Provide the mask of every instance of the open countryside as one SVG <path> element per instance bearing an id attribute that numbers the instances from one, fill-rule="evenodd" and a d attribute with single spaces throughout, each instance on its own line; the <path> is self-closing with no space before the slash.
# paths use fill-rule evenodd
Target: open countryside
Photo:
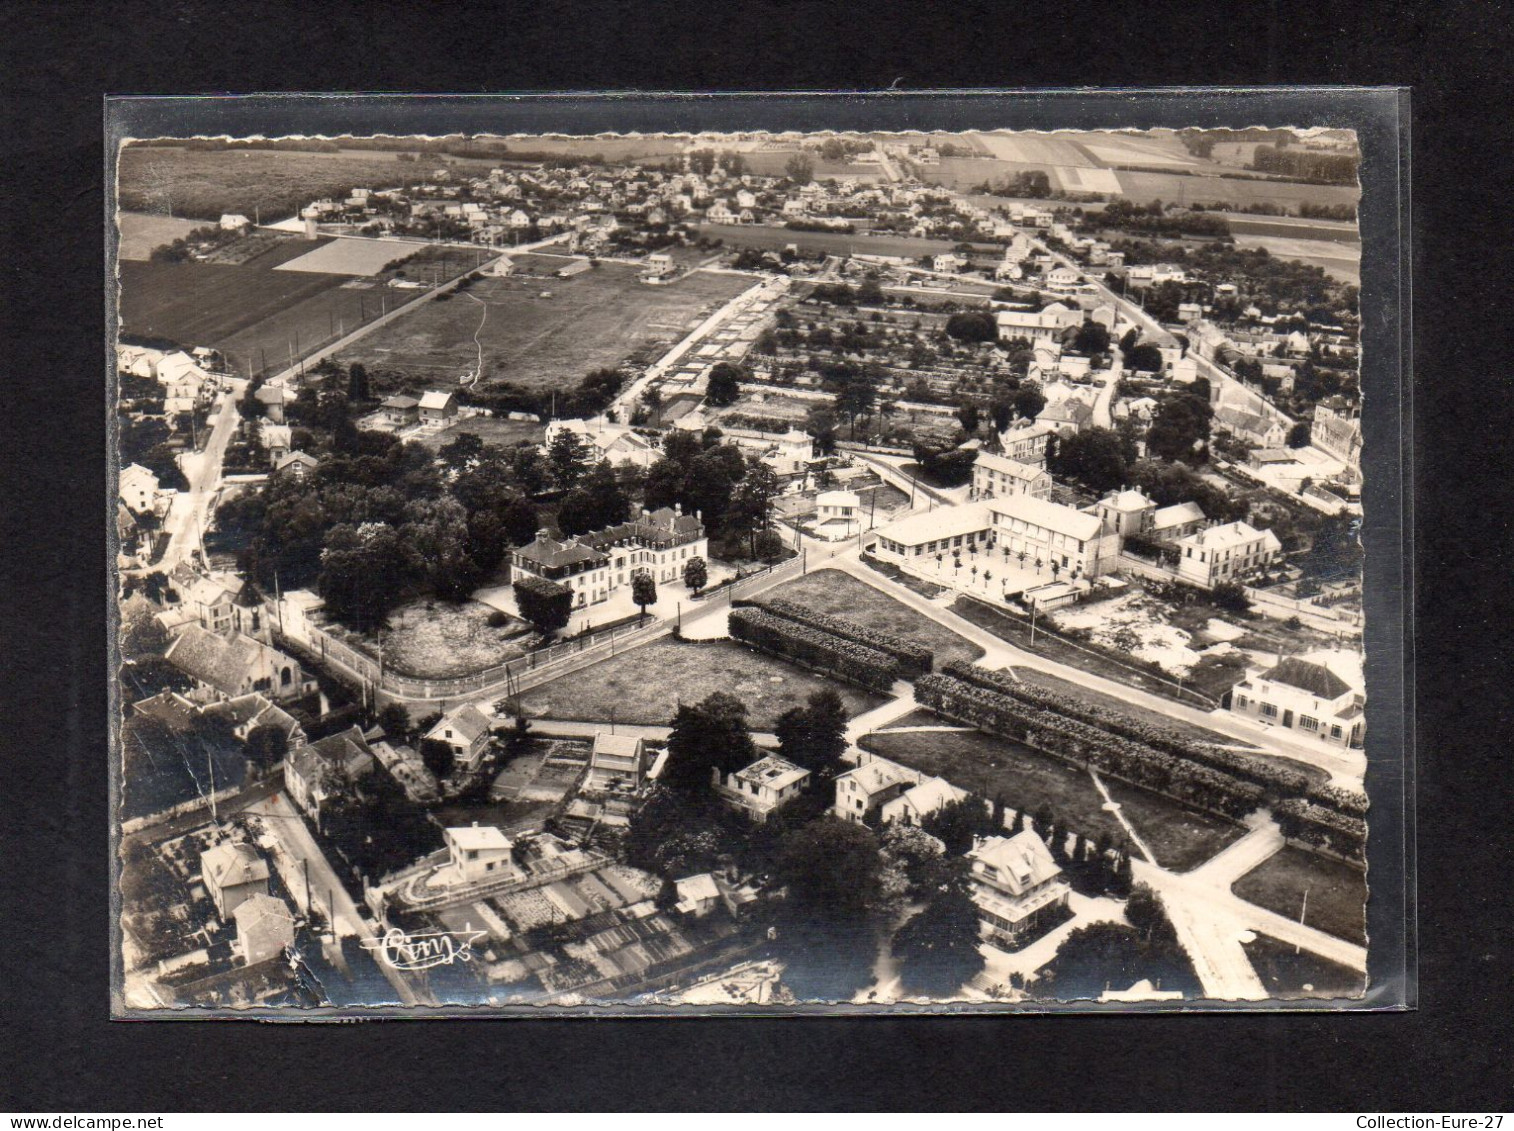
<path id="1" fill-rule="evenodd" d="M 485 277 L 446 302 L 429 302 L 368 336 L 339 355 L 342 364 L 361 363 L 374 370 L 403 370 L 444 380 L 476 367 L 481 344 L 483 352 L 483 382 L 540 391 L 575 379 L 596 368 L 617 366 L 636 350 L 677 341 L 720 305 L 750 288 L 753 280 L 737 275 L 696 272 L 668 285 L 651 285 L 641 281 L 638 272 L 620 264 L 607 264 L 563 280 L 551 273 L 574 260 L 536 256 L 532 266 L 547 266 L 544 274 L 504 278 Z"/>

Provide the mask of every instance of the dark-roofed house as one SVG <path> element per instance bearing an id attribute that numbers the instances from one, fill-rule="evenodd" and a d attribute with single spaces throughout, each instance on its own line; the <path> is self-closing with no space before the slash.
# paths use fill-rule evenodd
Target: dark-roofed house
<path id="1" fill-rule="evenodd" d="M 402 427 L 416 423 L 419 418 L 419 399 L 408 395 L 398 394 L 383 400 L 381 407 L 386 421 L 393 426 Z"/>
<path id="2" fill-rule="evenodd" d="M 1255 670 L 1232 689 L 1230 707 L 1232 713 L 1297 732 L 1301 737 L 1344 748 L 1362 747 L 1364 722 L 1362 689 L 1325 664 L 1297 657 L 1287 657 L 1267 671 Z"/>
<path id="3" fill-rule="evenodd" d="M 291 797 L 302 810 L 319 822 L 322 805 L 334 797 L 344 795 L 375 769 L 376 759 L 360 728 L 353 726 L 347 730 L 290 750 L 285 756 L 285 784 Z"/>
<path id="4" fill-rule="evenodd" d="M 205 714 L 226 719 L 236 737 L 245 740 L 254 729 L 266 726 L 275 726 L 283 732 L 290 747 L 302 745 L 307 741 L 302 724 L 292 715 L 259 692 L 229 700 L 205 708 Z"/>
<path id="5" fill-rule="evenodd" d="M 274 465 L 272 473 L 274 477 L 290 476 L 297 479 L 302 479 L 313 469 L 318 466 L 319 461 L 302 451 L 292 451 Z"/>
<path id="6" fill-rule="evenodd" d="M 647 570 L 659 584 L 680 579 L 684 564 L 691 557 L 708 555 L 708 542 L 700 516 L 683 514 L 680 508 L 662 508 L 656 511 L 646 511 L 625 523 L 563 541 L 554 540 L 546 530 L 539 531 L 536 540 L 511 552 L 512 577 L 524 574 L 556 582 L 574 591 L 576 608 L 605 601 L 630 584 L 633 573 Z"/>
<path id="7" fill-rule="evenodd" d="M 469 702 L 448 711 L 424 737 L 441 742 L 452 748 L 456 761 L 461 768 L 471 771 L 477 768 L 489 743 L 491 735 L 491 720 Z"/>
<path id="8" fill-rule="evenodd" d="M 256 895 L 267 893 L 269 874 L 268 863 L 252 844 L 226 842 L 206 851 L 201 857 L 201 877 L 207 893 L 215 904 L 219 917 L 224 921 L 243 903 Z"/>
<path id="9" fill-rule="evenodd" d="M 195 682 L 189 698 L 205 703 L 223 701 L 258 692 L 278 702 L 296 699 L 315 691 L 317 684 L 303 670 L 297 661 L 272 647 L 239 633 L 219 636 L 195 623 L 183 627 L 164 654 L 167 661 Z"/>

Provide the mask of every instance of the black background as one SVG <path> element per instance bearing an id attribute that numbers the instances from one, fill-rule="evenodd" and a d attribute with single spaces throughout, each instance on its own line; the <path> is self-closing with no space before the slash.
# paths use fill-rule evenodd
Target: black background
<path id="1" fill-rule="evenodd" d="M 843 4 L 226 4 L 197 2 L 9 4 L 0 10 L 3 99 L 0 268 L 6 283 L 0 377 L 0 555 L 0 787 L 4 916 L 0 920 L 0 1107 L 17 1110 L 884 1109 L 1496 1110 L 1510 1103 L 1510 676 L 1507 660 L 1510 558 L 1509 157 L 1511 8 L 1505 3 L 1315 4 Z M 1420 1010 L 1401 1015 L 446 1022 L 303 1025 L 108 1022 L 104 533 L 105 397 L 99 380 L 103 299 L 101 95 L 267 90 L 721 90 L 1166 85 L 1411 84 L 1414 128 L 1419 780 Z"/>

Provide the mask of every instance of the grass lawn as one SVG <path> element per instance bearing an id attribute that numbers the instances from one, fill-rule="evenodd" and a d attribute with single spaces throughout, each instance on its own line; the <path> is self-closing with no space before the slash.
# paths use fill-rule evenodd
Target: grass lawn
<path id="1" fill-rule="evenodd" d="M 1129 839 L 1117 818 L 1103 808 L 1104 799 L 1087 772 L 1019 743 L 977 732 L 916 732 L 892 733 L 885 731 L 863 738 L 863 748 L 991 798 L 1002 793 L 1008 806 L 1033 813 L 1043 805 L 1090 840 L 1107 831 L 1117 843 Z M 1112 797 L 1122 804 L 1127 818 L 1164 867 L 1185 871 L 1210 858 L 1244 831 L 1208 816 L 1191 813 L 1169 799 L 1114 782 L 1106 782 Z"/>
<path id="2" fill-rule="evenodd" d="M 1121 661 L 1116 656 L 1087 644 L 1075 644 L 1043 631 L 1037 631 L 1035 645 L 1031 647 L 1029 621 L 1011 613 L 997 609 L 975 598 L 963 596 L 954 601 L 951 610 L 974 624 L 1027 651 L 1121 683 L 1207 709 L 1215 704 L 1184 691 L 1180 692 L 1176 684 Z"/>
<path id="3" fill-rule="evenodd" d="M 699 643 L 659 639 L 524 693 L 520 703 L 529 716 L 579 720 L 611 720 L 629 724 L 668 725 L 681 702 L 696 703 L 717 690 L 733 694 L 748 706 L 748 722 L 754 730 L 770 731 L 783 711 L 803 704 L 811 693 L 828 687 L 839 692 L 850 717 L 881 705 L 882 699 L 731 642 Z"/>
<path id="4" fill-rule="evenodd" d="M 1231 885 L 1233 893 L 1242 899 L 1296 920 L 1303 910 L 1306 924 L 1358 945 L 1366 945 L 1365 914 L 1368 891 L 1366 877 L 1361 871 L 1339 862 L 1292 846 L 1288 846 Z M 1304 893 L 1308 891 L 1307 911 L 1304 908 Z"/>
<path id="5" fill-rule="evenodd" d="M 523 621 L 512 619 L 498 628 L 487 623 L 496 610 L 474 601 L 456 604 L 430 600 L 409 604 L 392 613 L 381 637 L 386 667 L 417 678 L 436 678 L 466 675 L 523 655 L 522 642 L 531 629 Z"/>
<path id="6" fill-rule="evenodd" d="M 1365 989 L 1365 974 L 1306 951 L 1295 952 L 1295 947 L 1261 934 L 1253 942 L 1242 944 L 1256 972 L 1271 996 L 1281 998 L 1341 998 L 1361 996 Z"/>
<path id="7" fill-rule="evenodd" d="M 943 587 L 902 571 L 897 565 L 869 556 L 865 552 L 860 559 L 863 564 L 886 577 L 929 599 L 933 598 L 943 592 Z"/>
<path id="8" fill-rule="evenodd" d="M 1035 669 L 1020 667 L 1012 670 L 1023 682 L 1061 694 L 1071 696 L 1095 706 L 1124 715 L 1143 723 L 1159 726 L 1179 736 L 1196 741 L 1231 746 L 1246 746 L 1250 745 L 1215 731 L 1116 698 Z M 1328 780 L 1328 775 L 1321 772 L 1321 780 Z M 1294 763 L 1287 761 L 1287 766 L 1292 767 Z"/>
<path id="9" fill-rule="evenodd" d="M 477 436 L 487 443 L 504 447 L 512 447 L 523 442 L 540 443 L 545 433 L 545 425 L 535 422 L 483 416 L 464 419 L 440 432 L 426 434 L 416 441 L 434 450 L 449 443 L 463 433 L 469 433 Z"/>
<path id="10" fill-rule="evenodd" d="M 819 612 L 848 619 L 869 628 L 921 643 L 933 649 L 937 668 L 953 658 L 971 662 L 983 654 L 981 649 L 928 617 L 886 595 L 877 589 L 839 570 L 822 569 L 776 587 L 766 596 L 789 600 Z"/>
<path id="11" fill-rule="evenodd" d="M 118 255 L 121 260 L 147 261 L 155 248 L 186 236 L 192 231 L 205 225 L 205 221 L 185 219 L 158 214 L 122 212 L 118 215 L 119 244 Z"/>
<path id="12" fill-rule="evenodd" d="M 665 287 L 643 284 L 637 272 L 607 265 L 567 279 L 483 278 L 473 285 L 466 295 L 422 305 L 343 351 L 337 360 L 347 365 L 358 360 L 370 368 L 395 369 L 420 376 L 454 376 L 478 363 L 476 339 L 484 345 L 484 385 L 508 384 L 529 389 L 542 389 L 574 383 L 594 369 L 617 366 L 638 349 L 675 343 L 710 313 L 752 285 L 750 278 L 698 272 Z"/>

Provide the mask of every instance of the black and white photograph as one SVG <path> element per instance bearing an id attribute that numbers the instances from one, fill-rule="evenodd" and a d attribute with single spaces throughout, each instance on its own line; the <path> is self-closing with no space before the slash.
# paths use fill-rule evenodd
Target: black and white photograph
<path id="1" fill-rule="evenodd" d="M 384 134 L 131 136 L 113 150 L 111 595 L 117 612 L 113 761 L 116 1016 L 328 1016 L 348 1011 L 981 1010 L 1352 1007 L 1369 993 L 1369 752 L 1363 435 L 1364 389 L 1360 143 L 1355 131 L 1306 122 L 1242 128 Z"/>

